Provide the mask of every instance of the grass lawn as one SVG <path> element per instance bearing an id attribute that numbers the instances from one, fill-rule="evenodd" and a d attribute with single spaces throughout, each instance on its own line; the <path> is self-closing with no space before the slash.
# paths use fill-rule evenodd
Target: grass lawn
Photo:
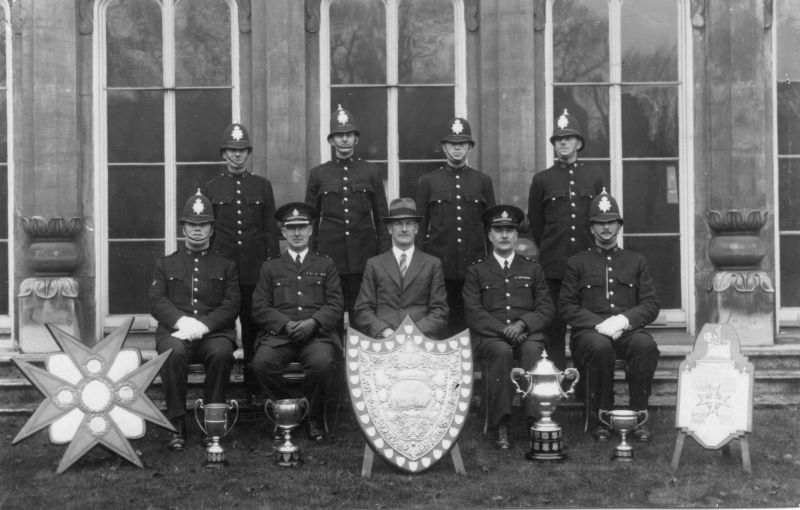
<path id="1" fill-rule="evenodd" d="M 217 471 L 203 468 L 204 453 L 196 425 L 190 428 L 190 446 L 185 453 L 170 453 L 164 447 L 167 432 L 149 423 L 146 437 L 132 441 L 144 464 L 144 470 L 97 446 L 60 476 L 54 472 L 67 446 L 50 444 L 45 430 L 13 446 L 10 442 L 29 417 L 25 416 L 0 416 L 3 438 L 0 448 L 0 509 L 186 508 L 191 509 L 234 508 L 282 509 L 287 508 L 422 508 L 619 507 L 796 507 L 800 504 L 800 406 L 757 408 L 754 412 L 754 431 L 750 438 L 753 474 L 743 473 L 738 440 L 732 443 L 733 456 L 724 458 L 721 451 L 707 451 L 688 438 L 677 472 L 669 468 L 676 436 L 673 409 L 655 409 L 651 414 L 649 425 L 654 435 L 651 444 L 634 444 L 636 457 L 633 463 L 612 463 L 609 458 L 618 439 L 600 445 L 582 432 L 582 417 L 579 407 L 560 408 L 554 417 L 564 428 L 565 443 L 569 456 L 564 462 L 546 463 L 524 461 L 528 435 L 519 424 L 512 432 L 513 448 L 507 451 L 494 450 L 492 439 L 482 435 L 482 422 L 477 413 L 471 416 L 459 440 L 467 476 L 456 475 L 448 455 L 425 473 L 411 476 L 398 471 L 377 458 L 371 479 L 362 479 L 360 473 L 364 442 L 359 429 L 348 408 L 342 407 L 331 438 L 323 444 L 309 444 L 304 432 L 297 433 L 306 463 L 296 468 L 281 468 L 272 462 L 271 430 L 263 413 L 246 412 L 224 443 L 231 466 Z"/>

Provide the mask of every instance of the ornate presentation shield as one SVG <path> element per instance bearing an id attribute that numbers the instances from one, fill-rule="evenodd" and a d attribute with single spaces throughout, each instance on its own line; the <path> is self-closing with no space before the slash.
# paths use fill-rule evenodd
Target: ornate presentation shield
<path id="1" fill-rule="evenodd" d="M 374 451 L 402 470 L 413 473 L 422 472 L 434 464 L 455 445 L 468 414 L 473 384 L 472 377 L 473 361 L 468 331 L 446 340 L 437 341 L 425 337 L 408 315 L 392 336 L 385 339 L 373 339 L 349 328 L 346 349 L 347 376 L 351 400 L 357 420 L 366 439 Z"/>

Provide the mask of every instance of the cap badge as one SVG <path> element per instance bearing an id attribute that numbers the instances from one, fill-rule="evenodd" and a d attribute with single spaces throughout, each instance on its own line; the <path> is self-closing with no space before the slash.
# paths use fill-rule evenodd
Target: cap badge
<path id="1" fill-rule="evenodd" d="M 298 210 L 299 209 L 295 209 L 292 211 L 292 215 L 295 216 L 299 216 L 300 214 Z"/>
<path id="2" fill-rule="evenodd" d="M 241 141 L 244 135 L 239 125 L 235 125 L 231 133 L 232 140 L 233 139 L 237 141 Z"/>
<path id="3" fill-rule="evenodd" d="M 604 213 L 608 212 L 611 208 L 612 206 L 610 201 L 607 196 L 602 196 L 597 207 Z"/>
<path id="4" fill-rule="evenodd" d="M 509 216 L 507 211 L 504 210 L 501 215 L 502 218 L 504 219 L 508 219 Z"/>
<path id="5" fill-rule="evenodd" d="M 565 109 L 563 114 L 559 117 L 557 121 L 557 125 L 559 129 L 565 129 L 569 124 L 569 120 L 567 116 L 568 114 L 567 110 Z"/>
<path id="6" fill-rule="evenodd" d="M 349 118 L 347 114 L 341 107 L 339 104 L 338 108 L 337 121 L 340 125 L 344 125 L 348 123 L 349 122 Z"/>
<path id="7" fill-rule="evenodd" d="M 460 119 L 455 119 L 455 120 L 452 125 L 451 128 L 452 133 L 458 135 L 462 133 L 464 129 L 464 127 Z"/>
<path id="8" fill-rule="evenodd" d="M 199 215 L 203 213 L 205 208 L 200 198 L 197 198 L 194 202 L 192 208 L 192 209 L 195 214 Z"/>

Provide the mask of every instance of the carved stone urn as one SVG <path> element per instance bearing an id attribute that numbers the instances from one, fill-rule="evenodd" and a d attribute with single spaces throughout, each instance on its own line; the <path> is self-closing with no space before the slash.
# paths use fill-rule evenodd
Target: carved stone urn
<path id="1" fill-rule="evenodd" d="M 738 210 L 734 209 L 725 211 L 713 210 L 707 211 L 707 222 L 716 235 L 710 240 L 708 247 L 708 255 L 710 260 L 720 270 L 732 270 L 753 269 L 757 267 L 766 255 L 767 249 L 765 242 L 760 238 L 759 233 L 766 223 L 768 216 L 768 211 L 759 209 L 753 210 Z"/>
<path id="2" fill-rule="evenodd" d="M 67 219 L 59 216 L 50 217 L 46 219 L 40 216 L 21 217 L 24 231 L 31 237 L 32 242 L 26 253 L 26 265 L 35 275 L 70 275 L 75 269 L 80 261 L 80 252 L 74 240 L 75 236 L 80 232 L 83 226 L 83 221 L 81 217 L 71 217 Z"/>

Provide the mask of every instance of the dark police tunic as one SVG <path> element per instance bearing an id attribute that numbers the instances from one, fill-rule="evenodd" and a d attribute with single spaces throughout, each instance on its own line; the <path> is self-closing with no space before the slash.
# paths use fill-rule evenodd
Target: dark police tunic
<path id="1" fill-rule="evenodd" d="M 420 224 L 419 235 L 423 251 L 441 259 L 443 266 L 445 279 L 463 280 L 470 263 L 487 256 L 487 240 L 481 219 L 483 212 L 496 204 L 492 182 L 489 176 L 467 166 L 457 169 L 443 166 L 420 177 L 416 198 L 417 214 L 423 218 Z"/>
<path id="2" fill-rule="evenodd" d="M 655 288 L 645 258 L 640 254 L 617 247 L 606 251 L 596 246 L 570 258 L 567 264 L 560 295 L 559 309 L 563 320 L 572 327 L 570 347 L 577 365 L 591 371 L 590 396 L 596 409 L 610 409 L 613 405 L 613 369 L 615 356 L 628 361 L 626 373 L 630 390 L 630 407 L 635 410 L 646 409 L 659 354 L 656 344 L 644 327 L 658 317 L 660 307 Z M 626 315 L 630 325 L 620 338 L 614 341 L 596 332 L 594 327 L 607 318 L 618 314 Z"/>
<path id="3" fill-rule="evenodd" d="M 196 252 L 183 248 L 156 261 L 153 281 L 148 292 L 151 313 L 158 322 L 155 338 L 158 352 L 164 352 L 171 348 L 173 352 L 161 369 L 167 405 L 167 416 L 171 418 L 183 415 L 186 401 L 188 365 L 194 359 L 205 362 L 206 370 L 204 396 L 208 403 L 224 402 L 233 359 L 231 355 L 236 345 L 235 321 L 240 305 L 238 274 L 234 263 L 211 250 Z M 184 316 L 194 317 L 207 326 L 210 330 L 202 339 L 189 342 L 170 336 L 176 330 L 175 323 Z"/>
<path id="4" fill-rule="evenodd" d="M 263 265 L 253 297 L 253 314 L 261 329 L 252 363 L 252 368 L 261 387 L 261 391 L 271 398 L 287 398 L 288 390 L 282 378 L 282 369 L 291 361 L 300 361 L 304 366 L 303 394 L 310 399 L 310 416 L 316 418 L 322 415 L 322 408 L 334 361 L 340 340 L 336 327 L 343 311 L 343 300 L 338 273 L 332 260 L 309 250 L 299 268 L 287 252 L 277 258 L 270 259 Z M 292 341 L 284 329 L 288 321 L 303 321 L 310 318 L 318 324 L 316 335 L 302 345 Z"/>
<path id="5" fill-rule="evenodd" d="M 488 363 L 489 392 L 490 420 L 495 427 L 504 416 L 510 414 L 512 394 L 509 375 L 514 365 L 514 354 L 520 359 L 518 365 L 527 371 L 531 370 L 540 357 L 544 346 L 542 332 L 552 318 L 554 310 L 542 268 L 537 262 L 517 254 L 514 258 L 506 275 L 493 255 L 470 266 L 467 271 L 463 291 L 466 320 L 470 329 L 472 342 L 476 357 L 483 359 Z M 502 329 L 519 319 L 527 325 L 527 336 L 523 343 L 513 349 L 502 336 Z"/>
<path id="6" fill-rule="evenodd" d="M 319 214 L 311 243 L 312 249 L 332 258 L 340 275 L 357 274 L 363 273 L 366 262 L 369 258 L 390 248 L 391 244 L 387 229 L 382 220 L 388 213 L 387 202 L 379 166 L 357 158 L 342 160 L 337 158 L 314 168 L 310 171 L 305 202 L 316 208 Z"/>
<path id="7" fill-rule="evenodd" d="M 213 204 L 216 222 L 214 238 L 212 247 L 238 265 L 241 286 L 255 286 L 262 263 L 269 257 L 279 256 L 279 233 L 274 216 L 275 204 L 271 182 L 265 178 L 246 171 L 241 174 L 234 174 L 227 171 L 210 180 L 201 191 Z"/>
<path id="8" fill-rule="evenodd" d="M 592 199 L 603 190 L 603 178 L 599 170 L 585 166 L 582 162 L 577 161 L 571 164 L 558 163 L 544 171 L 534 175 L 529 192 L 528 214 L 533 237 L 539 249 L 538 259 L 544 268 L 546 279 L 562 279 L 567 259 L 571 256 L 587 249 L 594 245 L 594 240 L 588 229 L 588 219 Z"/>

